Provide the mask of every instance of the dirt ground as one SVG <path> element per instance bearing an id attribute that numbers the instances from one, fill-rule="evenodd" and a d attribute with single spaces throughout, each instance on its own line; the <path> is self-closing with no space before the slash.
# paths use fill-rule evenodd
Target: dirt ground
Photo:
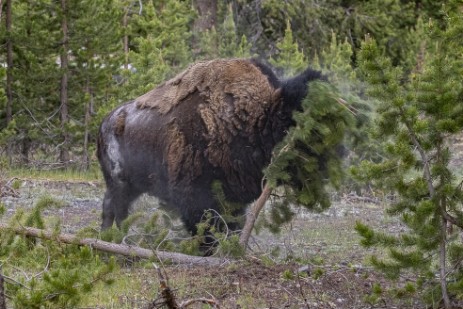
<path id="1" fill-rule="evenodd" d="M 292 223 L 284 227 L 279 235 L 274 235 L 265 230 L 251 238 L 251 249 L 249 258 L 219 267 L 205 267 L 182 265 L 165 265 L 164 269 L 179 301 L 203 297 L 214 300 L 221 304 L 221 308 L 422 308 L 415 300 L 400 302 L 384 292 L 374 302 L 372 296 L 375 285 L 380 284 L 382 288 L 392 284 L 372 269 L 366 261 L 368 256 L 375 252 L 361 247 L 359 243 L 359 238 L 353 228 L 357 220 L 391 232 L 399 232 L 403 229 L 398 221 L 384 216 L 384 206 L 380 198 L 373 202 L 353 196 L 333 197 L 333 206 L 323 214 L 313 214 L 300 210 Z M 6 215 L 0 220 L 5 221 L 19 208 L 30 209 L 42 196 L 50 196 L 62 202 L 62 207 L 51 210 L 46 210 L 45 215 L 60 218 L 63 232 L 73 233 L 84 227 L 99 229 L 102 197 L 104 192 L 104 186 L 99 182 L 63 182 L 57 181 L 16 179 L 14 194 L 4 194 L 2 201 L 6 207 Z M 134 292 L 128 288 L 119 297 L 121 308 L 142 308 L 153 299 L 148 296 L 153 285 L 158 284 L 156 271 L 151 268 L 132 266 L 123 269 L 123 273 L 138 276 L 143 283 L 140 289 Z M 134 207 L 136 211 L 154 212 L 158 205 L 154 199 L 143 197 Z M 204 305 L 194 305 L 188 308 L 210 308 Z M 403 278 L 399 285 L 405 283 L 407 279 Z"/>

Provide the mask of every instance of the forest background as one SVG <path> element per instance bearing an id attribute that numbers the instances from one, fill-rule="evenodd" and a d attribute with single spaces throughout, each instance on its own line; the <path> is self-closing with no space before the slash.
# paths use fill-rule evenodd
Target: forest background
<path id="1" fill-rule="evenodd" d="M 342 62 L 344 70 L 357 67 L 356 52 L 366 35 L 377 41 L 383 54 L 390 57 L 395 65 L 400 65 L 411 71 L 419 54 L 420 39 L 415 30 L 418 23 L 433 20 L 441 24 L 445 18 L 441 7 L 449 1 L 414 0 L 360 1 L 305 0 L 283 1 L 270 0 L 260 1 L 238 0 L 229 1 L 199 0 L 191 1 L 169 0 L 146 1 L 66 0 L 57 1 L 1 0 L 0 55 L 0 73 L 2 85 L 0 92 L 0 149 L 3 166 L 52 167 L 71 167 L 85 170 L 97 161 L 94 154 L 96 133 L 103 116 L 114 107 L 129 99 L 137 97 L 161 82 L 174 75 L 194 61 L 222 57 L 258 57 L 270 62 L 283 75 L 291 75 L 309 65 L 330 70 L 338 62 Z M 353 50 L 349 59 L 322 59 L 322 54 L 334 42 L 347 42 Z"/>
<path id="2" fill-rule="evenodd" d="M 103 117 L 116 106 L 143 93 L 176 74 L 194 61 L 224 57 L 257 57 L 272 65 L 280 77 L 291 76 L 309 66 L 322 71 L 336 88 L 328 96 L 312 91 L 317 98 L 338 98 L 337 103 L 348 106 L 356 121 L 344 142 L 350 152 L 347 162 L 352 166 L 343 192 L 392 194 L 388 213 L 399 217 L 406 229 L 400 235 L 388 235 L 358 222 L 356 227 L 364 246 L 385 248 L 389 259 L 379 254 L 369 262 L 392 278 L 399 279 L 403 269 L 412 270 L 415 280 L 402 286 L 397 295 L 419 294 L 435 308 L 461 305 L 463 297 L 463 250 L 461 232 L 463 228 L 463 205 L 461 154 L 453 151 L 452 146 L 460 139 L 463 126 L 463 63 L 463 5 L 462 1 L 402 0 L 341 1 L 325 0 L 225 0 L 158 0 L 154 1 L 102 0 L 0 0 L 1 17 L 0 34 L 0 170 L 17 168 L 36 169 L 98 170 L 95 156 L 96 134 Z M 296 201 L 323 209 L 329 206 L 322 179 L 309 188 L 312 195 L 301 193 Z M 14 238 L 2 237 L 4 254 L 15 255 Z M 289 219 L 281 207 L 276 214 L 276 226 Z M 302 160 L 298 166 L 302 172 L 317 172 Z M 330 181 L 338 185 L 336 169 L 329 167 Z M 296 129 L 291 136 L 302 139 L 310 135 Z M 269 178 L 286 178 L 270 168 L 267 172 Z M 323 113 L 329 108 L 319 103 L 313 111 Z M 272 165 L 287 164 L 289 159 L 281 156 Z M 308 122 L 303 114 L 298 116 L 298 125 Z M 314 201 L 313 193 L 318 184 L 321 192 Z M 329 135 L 329 125 L 319 130 Z M 37 225 L 43 228 L 43 222 L 35 218 Z"/>

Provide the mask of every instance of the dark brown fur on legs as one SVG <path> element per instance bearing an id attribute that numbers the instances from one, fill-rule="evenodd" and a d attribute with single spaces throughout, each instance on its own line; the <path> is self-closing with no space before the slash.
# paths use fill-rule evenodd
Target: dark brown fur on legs
<path id="1" fill-rule="evenodd" d="M 309 81 L 322 78 L 319 72 L 308 69 L 294 78 L 280 81 L 269 67 L 256 60 L 242 59 L 220 59 L 195 63 L 181 73 L 138 98 L 117 108 L 108 115 L 101 124 L 98 141 L 98 156 L 107 187 L 103 205 L 103 228 L 109 228 L 115 220 L 118 225 L 127 216 L 130 205 L 139 195 L 146 192 L 157 197 L 170 208 L 179 212 L 187 229 L 194 233 L 204 211 L 211 209 L 222 213 L 211 186 L 216 180 L 221 183 L 226 200 L 243 205 L 235 214 L 244 214 L 245 206 L 258 197 L 261 191 L 262 170 L 269 164 L 274 146 L 282 140 L 289 127 L 294 124 L 291 117 L 293 111 L 301 108 L 301 101 L 307 95 Z"/>

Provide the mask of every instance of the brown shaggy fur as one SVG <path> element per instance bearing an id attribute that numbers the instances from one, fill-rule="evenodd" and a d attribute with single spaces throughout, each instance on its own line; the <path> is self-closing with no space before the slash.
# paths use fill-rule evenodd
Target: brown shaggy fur
<path id="1" fill-rule="evenodd" d="M 211 185 L 216 181 L 220 182 L 227 200 L 243 205 L 234 215 L 242 214 L 246 204 L 257 198 L 261 191 L 262 170 L 270 161 L 274 146 L 282 140 L 289 127 L 294 123 L 291 117 L 293 111 L 300 107 L 301 100 L 306 95 L 308 81 L 319 78 L 320 74 L 309 69 L 292 79 L 280 81 L 268 67 L 256 60 L 242 59 L 220 59 L 195 63 L 181 73 L 140 97 L 121 106 L 108 115 L 101 125 L 98 141 L 98 156 L 106 182 L 107 190 L 103 204 L 103 228 L 109 228 L 115 219 L 118 225 L 127 217 L 129 206 L 139 195 L 146 192 L 159 198 L 169 207 L 178 210 L 187 228 L 194 233 L 205 210 L 214 209 L 220 213 L 221 209 Z"/>
<path id="2" fill-rule="evenodd" d="M 218 59 L 207 61 L 199 62 L 192 65 L 175 77 L 136 99 L 137 107 L 142 108 L 158 108 L 160 113 L 165 114 L 182 101 L 193 92 L 198 91 L 203 95 L 208 98 L 212 109 L 220 109 L 224 112 L 230 112 L 230 103 L 226 104 L 231 98 L 236 101 L 234 111 L 243 110 L 250 112 L 246 106 L 261 105 L 267 105 L 269 101 L 273 99 L 274 88 L 270 84 L 266 76 L 261 73 L 258 68 L 246 59 Z M 223 109 L 228 105 L 228 111 Z"/>
<path id="3" fill-rule="evenodd" d="M 127 112 L 123 110 L 117 115 L 117 118 L 115 126 L 115 134 L 118 135 L 118 136 L 123 134 L 125 127 L 125 122 L 127 114 Z"/>
<path id="4" fill-rule="evenodd" d="M 181 104 L 187 104 L 185 99 L 197 91 L 204 102 L 199 105 L 197 110 L 207 130 L 204 137 L 208 142 L 205 154 L 211 164 L 215 167 L 220 167 L 229 172 L 233 169 L 229 145 L 232 141 L 233 137 L 240 133 L 248 135 L 251 140 L 254 136 L 253 132 L 269 108 L 279 102 L 281 92 L 273 87 L 268 79 L 256 66 L 246 59 L 219 59 L 195 63 L 177 76 L 134 100 L 138 109 L 155 109 L 162 114 L 167 114 Z M 200 175 L 201 165 L 193 156 L 191 145 L 187 145 L 178 129 L 169 128 L 168 138 L 169 144 L 167 158 L 170 181 L 176 181 L 180 170 L 189 170 L 192 163 L 194 168 L 188 176 L 193 177 Z"/>
<path id="5" fill-rule="evenodd" d="M 202 164 L 198 154 L 193 151 L 191 144 L 187 144 L 187 140 L 175 123 L 169 125 L 167 137 L 169 143 L 167 147 L 166 162 L 167 160 L 168 178 L 170 183 L 175 183 L 180 181 L 181 174 L 182 170 L 184 175 L 187 172 L 186 178 L 192 180 L 201 174 L 202 170 Z"/>

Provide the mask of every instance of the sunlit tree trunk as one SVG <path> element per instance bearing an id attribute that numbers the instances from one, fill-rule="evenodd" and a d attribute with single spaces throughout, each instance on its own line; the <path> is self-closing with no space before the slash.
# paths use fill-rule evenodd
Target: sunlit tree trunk
<path id="1" fill-rule="evenodd" d="M 198 13 L 198 16 L 194 23 L 194 30 L 200 32 L 209 30 L 216 25 L 217 15 L 217 0 L 195 0 L 194 3 L 196 9 Z"/>
<path id="2" fill-rule="evenodd" d="M 0 309 L 6 309 L 6 299 L 4 291 L 4 279 L 2 273 L 2 268 L 0 264 Z M 1 1 L 0 3 L 0 8 L 1 6 Z M 1 12 L 0 15 L 1 17 Z"/>
<path id="3" fill-rule="evenodd" d="M 89 80 L 87 80 L 85 88 L 85 93 L 86 93 L 88 97 L 88 101 L 86 104 L 84 122 L 85 131 L 84 132 L 83 158 L 83 168 L 84 170 L 88 170 L 90 166 L 89 145 L 90 134 L 89 129 L 91 118 L 91 112 L 93 109 L 93 92 L 90 86 L 90 84 Z"/>
<path id="4" fill-rule="evenodd" d="M 6 109 L 6 125 L 8 126 L 12 119 L 13 93 L 13 57 L 13 46 L 11 29 L 12 21 L 12 0 L 7 0 L 6 3 L 6 20 L 5 18 L 6 26 L 7 38 L 6 42 L 7 58 L 6 85 L 6 94 L 7 98 Z M 7 146 L 7 156 L 11 162 L 12 158 L 12 154 L 11 143 L 9 142 Z"/>
<path id="5" fill-rule="evenodd" d="M 124 64 L 124 69 L 127 70 L 128 70 L 129 52 L 129 47 L 128 28 L 128 22 L 129 8 L 128 6 L 125 10 L 125 12 L 123 18 L 123 28 L 124 34 L 123 39 L 124 59 L 125 57 Z"/>
<path id="6" fill-rule="evenodd" d="M 60 91 L 60 105 L 61 127 L 61 131 L 62 143 L 60 147 L 60 153 L 59 158 L 62 163 L 68 163 L 70 159 L 69 152 L 69 134 L 67 130 L 66 126 L 69 121 L 68 102 L 68 61 L 69 39 L 68 34 L 67 11 L 67 5 L 66 0 L 61 0 L 61 5 L 62 15 L 61 24 L 63 39 L 62 43 L 62 47 L 60 55 L 61 76 Z"/>

